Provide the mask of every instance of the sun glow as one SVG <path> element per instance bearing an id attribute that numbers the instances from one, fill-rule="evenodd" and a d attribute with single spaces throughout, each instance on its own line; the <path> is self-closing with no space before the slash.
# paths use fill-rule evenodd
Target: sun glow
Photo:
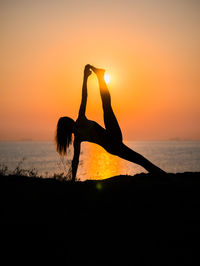
<path id="1" fill-rule="evenodd" d="M 109 84 L 111 80 L 110 75 L 106 74 L 105 73 L 104 78 L 105 82 L 108 84 Z"/>

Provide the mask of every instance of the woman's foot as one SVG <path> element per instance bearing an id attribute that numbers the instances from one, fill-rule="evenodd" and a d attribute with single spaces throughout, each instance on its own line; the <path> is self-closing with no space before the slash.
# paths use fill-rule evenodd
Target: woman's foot
<path id="1" fill-rule="evenodd" d="M 104 69 L 100 69 L 95 67 L 91 65 L 90 64 L 90 69 L 96 74 L 98 78 L 102 78 L 103 77 L 104 79 L 105 70 Z"/>
<path id="2" fill-rule="evenodd" d="M 160 175 L 164 175 L 167 173 L 165 171 L 156 166 L 155 167 L 151 172 L 151 173 Z"/>

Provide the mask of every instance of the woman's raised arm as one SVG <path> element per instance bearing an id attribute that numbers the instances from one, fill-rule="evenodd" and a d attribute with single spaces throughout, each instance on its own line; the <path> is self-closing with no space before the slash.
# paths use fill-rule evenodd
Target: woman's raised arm
<path id="1" fill-rule="evenodd" d="M 86 65 L 84 71 L 84 75 L 82 89 L 82 98 L 80 107 L 79 112 L 79 116 L 78 116 L 79 118 L 84 117 L 85 117 L 86 106 L 87 102 L 87 80 L 88 78 L 92 73 L 90 69 L 90 65 Z"/>

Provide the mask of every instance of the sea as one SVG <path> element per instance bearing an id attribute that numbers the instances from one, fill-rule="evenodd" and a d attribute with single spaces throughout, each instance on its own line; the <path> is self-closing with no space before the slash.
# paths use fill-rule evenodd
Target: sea
<path id="1" fill-rule="evenodd" d="M 5 167 L 7 167 L 7 174 L 16 171 L 23 173 L 24 169 L 26 173 L 34 173 L 45 178 L 50 177 L 58 177 L 68 179 L 71 177 L 71 161 L 73 157 L 73 148 L 71 147 L 67 156 L 61 157 L 56 151 L 56 147 L 54 141 L 4 141 L 6 142 L 0 141 L 0 172 L 5 171 Z M 125 144 L 135 151 L 141 154 L 149 160 L 167 172 L 173 173 L 192 172 L 196 172 L 200 171 L 200 141 L 126 141 Z M 96 144 L 86 143 L 81 143 L 81 149 L 80 160 L 77 175 L 77 179 L 81 181 L 89 179 L 97 180 L 107 178 L 118 175 L 132 175 L 143 172 L 147 172 L 141 166 L 121 159 L 116 156 L 108 154 L 105 150 Z"/>

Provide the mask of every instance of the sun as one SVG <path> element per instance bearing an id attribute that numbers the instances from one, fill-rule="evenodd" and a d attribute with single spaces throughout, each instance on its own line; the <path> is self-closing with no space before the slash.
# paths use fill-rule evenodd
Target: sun
<path id="1" fill-rule="evenodd" d="M 111 80 L 110 75 L 106 74 L 104 75 L 104 79 L 107 85 L 108 84 L 109 84 Z"/>

